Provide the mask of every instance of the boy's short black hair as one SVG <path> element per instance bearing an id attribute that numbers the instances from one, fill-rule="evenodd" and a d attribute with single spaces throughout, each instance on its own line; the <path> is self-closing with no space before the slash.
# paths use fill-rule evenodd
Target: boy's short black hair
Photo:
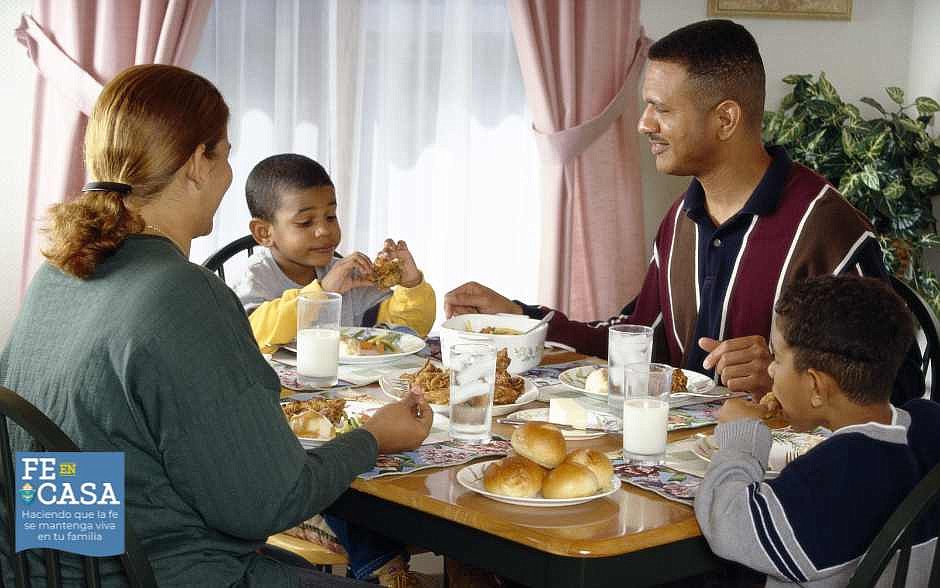
<path id="1" fill-rule="evenodd" d="M 882 280 L 852 276 L 826 276 L 804 280 L 789 287 L 775 305 L 777 328 L 785 341 L 793 350 L 795 368 L 800 371 L 813 368 L 832 376 L 849 399 L 860 405 L 868 405 L 889 400 L 896 375 L 914 340 L 914 321 L 906 303 Z"/>
<path id="2" fill-rule="evenodd" d="M 335 187 L 325 168 L 311 158 L 297 154 L 287 153 L 270 156 L 258 163 L 249 174 L 246 184 L 246 199 L 251 216 L 272 222 L 279 205 L 280 195 L 283 190 L 290 189 L 300 190 L 323 186 Z"/>
<path id="3" fill-rule="evenodd" d="M 762 122 L 765 98 L 765 70 L 755 39 L 744 27 L 729 20 L 705 20 L 688 25 L 672 32 L 655 42 L 649 49 L 648 55 L 650 60 L 681 64 L 686 70 L 695 93 L 701 97 L 704 108 L 711 108 L 724 100 L 731 99 L 740 104 L 744 112 L 746 125 L 759 128 Z"/>

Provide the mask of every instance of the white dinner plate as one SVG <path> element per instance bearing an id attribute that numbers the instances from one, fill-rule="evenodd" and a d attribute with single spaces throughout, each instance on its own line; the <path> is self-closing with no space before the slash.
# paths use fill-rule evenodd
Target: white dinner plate
<path id="1" fill-rule="evenodd" d="M 611 488 L 590 496 L 567 499 L 547 499 L 539 497 L 531 498 L 522 498 L 508 497 L 490 492 L 485 489 L 483 483 L 483 477 L 485 469 L 492 461 L 467 465 L 457 473 L 457 480 L 463 486 L 472 491 L 501 502 L 516 505 L 539 507 L 560 507 L 580 504 L 608 496 L 617 491 L 621 485 L 621 480 L 615 474 L 611 478 Z"/>
<path id="2" fill-rule="evenodd" d="M 594 370 L 608 366 L 582 366 L 566 370 L 559 375 L 559 381 L 569 388 L 595 398 L 606 399 L 607 394 L 586 390 L 586 379 Z M 707 394 L 716 387 L 713 379 L 703 374 L 683 368 L 683 372 L 687 377 L 687 392 L 698 394 Z M 684 399 L 683 393 L 679 392 L 672 395 L 676 399 Z M 725 398 L 728 394 L 716 394 L 715 399 Z M 709 401 L 705 397 L 702 401 Z"/>
<path id="3" fill-rule="evenodd" d="M 350 334 L 359 331 L 365 331 L 371 336 L 386 335 L 394 333 L 400 335 L 398 342 L 401 352 L 376 355 L 354 355 L 347 353 L 344 345 L 340 344 L 339 363 L 353 365 L 386 363 L 405 356 L 412 355 L 422 350 L 426 345 L 425 341 L 419 337 L 405 333 L 398 333 L 385 329 L 361 327 L 341 327 L 342 334 Z M 296 354 L 296 343 L 292 342 L 280 347 Z M 284 362 L 281 358 L 277 360 Z"/>
<path id="4" fill-rule="evenodd" d="M 804 454 L 827 438 L 823 435 L 812 433 L 799 433 L 788 430 L 775 430 L 771 432 L 773 438 L 766 477 L 773 478 L 778 476 L 787 463 L 787 451 L 795 451 L 800 455 Z M 710 462 L 713 455 L 719 448 L 712 434 L 699 434 L 691 448 L 693 453 L 701 459 Z"/>
<path id="5" fill-rule="evenodd" d="M 604 429 L 610 432 L 618 432 L 622 430 L 622 420 L 613 415 L 588 410 L 587 427 Z M 549 421 L 549 408 L 533 408 L 519 411 L 511 414 L 509 418 L 527 421 Z M 568 429 L 560 429 L 564 438 L 571 440 L 582 440 L 598 438 L 608 433 L 593 431 L 583 431 Z"/>
<path id="6" fill-rule="evenodd" d="M 503 416 L 515 411 L 536 400 L 538 396 L 538 389 L 532 381 L 527 378 L 523 377 L 525 384 L 524 390 L 515 403 L 502 405 L 494 405 L 492 409 L 492 416 Z M 395 379 L 384 376 L 379 379 L 380 387 L 384 394 L 394 400 L 400 400 L 401 396 L 399 389 L 395 384 L 403 381 L 399 379 Z M 434 412 L 445 415 L 449 415 L 449 404 L 431 404 L 430 406 Z"/>

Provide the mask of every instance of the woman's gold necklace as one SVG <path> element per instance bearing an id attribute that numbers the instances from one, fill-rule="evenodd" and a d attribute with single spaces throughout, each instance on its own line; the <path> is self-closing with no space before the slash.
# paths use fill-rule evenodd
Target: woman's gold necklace
<path id="1" fill-rule="evenodd" d="M 157 226 L 152 224 L 145 224 L 145 230 L 149 230 L 157 234 L 166 238 L 177 247 L 180 251 L 184 250 L 176 240 L 167 233 Z"/>

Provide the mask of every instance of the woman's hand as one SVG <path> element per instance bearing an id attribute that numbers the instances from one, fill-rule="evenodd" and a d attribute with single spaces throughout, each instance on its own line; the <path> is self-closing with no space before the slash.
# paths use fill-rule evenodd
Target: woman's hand
<path id="1" fill-rule="evenodd" d="M 405 241 L 395 241 L 391 239 L 386 239 L 382 250 L 377 256 L 377 258 L 382 257 L 389 259 L 398 259 L 400 263 L 402 275 L 401 280 L 401 286 L 408 288 L 412 288 L 418 286 L 423 279 L 422 272 L 418 269 Z"/>
<path id="2" fill-rule="evenodd" d="M 386 405 L 379 409 L 374 414 L 362 427 L 367 430 L 375 437 L 379 447 L 379 453 L 387 454 L 416 449 L 426 438 L 431 428 L 433 417 L 433 411 L 422 394 L 410 392 L 400 401 Z"/>
<path id="3" fill-rule="evenodd" d="M 358 287 L 371 286 L 373 273 L 372 263 L 367 256 L 359 252 L 355 252 L 338 261 L 320 281 L 320 286 L 326 292 L 343 293 Z"/>

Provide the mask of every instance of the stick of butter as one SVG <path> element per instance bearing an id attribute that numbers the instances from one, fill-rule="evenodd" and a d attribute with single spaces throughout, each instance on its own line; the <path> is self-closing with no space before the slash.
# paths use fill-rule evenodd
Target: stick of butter
<path id="1" fill-rule="evenodd" d="M 587 410 L 579 404 L 576 400 L 569 398 L 550 398 L 549 421 L 555 423 L 569 425 L 576 428 L 583 429 L 587 426 Z"/>

